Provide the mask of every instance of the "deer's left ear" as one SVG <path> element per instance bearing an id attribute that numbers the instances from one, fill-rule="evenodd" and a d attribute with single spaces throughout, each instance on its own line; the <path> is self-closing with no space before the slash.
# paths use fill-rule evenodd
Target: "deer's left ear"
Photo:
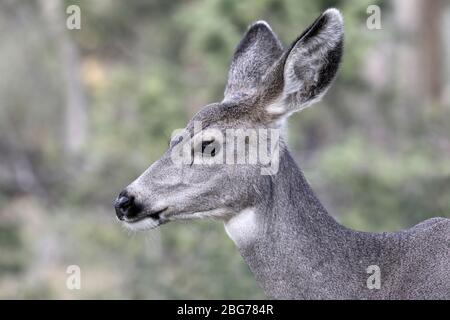
<path id="1" fill-rule="evenodd" d="M 282 59 L 279 60 L 279 65 L 275 68 L 272 81 L 279 83 L 279 95 L 275 102 L 267 105 L 267 112 L 276 115 L 287 115 L 307 107 L 321 98 L 326 92 L 335 76 L 339 66 L 343 50 L 343 20 L 339 11 L 335 9 L 328 9 L 309 27 L 305 30 L 284 54 Z"/>

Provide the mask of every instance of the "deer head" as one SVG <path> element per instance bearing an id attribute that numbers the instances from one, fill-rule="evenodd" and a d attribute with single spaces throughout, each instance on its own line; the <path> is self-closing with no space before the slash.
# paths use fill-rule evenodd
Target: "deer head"
<path id="1" fill-rule="evenodd" d="M 338 9 L 328 9 L 285 50 L 267 22 L 259 21 L 251 25 L 237 47 L 232 59 L 223 101 L 205 106 L 190 120 L 185 129 L 172 137 L 168 150 L 139 177 L 121 192 L 115 202 L 116 216 L 128 227 L 135 230 L 150 229 L 174 220 L 210 217 L 226 220 L 258 203 L 270 187 L 277 168 L 278 153 L 288 153 L 281 137 L 276 132 L 282 128 L 285 119 L 294 112 L 304 109 L 320 99 L 328 89 L 337 71 L 343 48 L 343 21 Z M 266 150 L 269 145 L 272 152 L 271 163 L 257 161 L 237 161 L 231 154 L 247 154 L 244 158 L 248 160 L 252 150 Z M 236 143 L 228 139 L 227 133 L 233 132 L 237 138 Z M 180 153 L 186 155 L 179 162 L 174 155 Z M 268 164 L 272 170 L 268 172 L 261 171 Z M 264 140 L 268 142 L 262 148 L 260 142 Z M 200 158 L 207 161 L 196 161 Z"/>

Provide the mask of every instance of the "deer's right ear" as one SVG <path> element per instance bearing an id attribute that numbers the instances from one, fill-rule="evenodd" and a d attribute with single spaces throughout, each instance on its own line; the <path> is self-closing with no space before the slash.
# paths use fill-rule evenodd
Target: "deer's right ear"
<path id="1" fill-rule="evenodd" d="M 262 78 L 268 70 L 281 55 L 283 51 L 282 45 L 266 21 L 258 21 L 251 25 L 237 47 L 231 62 L 227 83 L 224 94 L 225 100 L 242 95 L 255 93 L 261 85 Z"/>

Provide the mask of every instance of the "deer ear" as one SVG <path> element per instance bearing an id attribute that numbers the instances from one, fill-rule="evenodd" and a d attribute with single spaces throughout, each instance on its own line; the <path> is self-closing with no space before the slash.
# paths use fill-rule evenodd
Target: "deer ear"
<path id="1" fill-rule="evenodd" d="M 309 27 L 304 31 L 285 53 L 283 57 L 279 62 L 279 66 L 275 68 L 278 72 L 274 80 L 282 84 L 281 97 L 267 107 L 267 111 L 272 114 L 278 114 L 289 115 L 296 111 L 302 110 L 320 99 L 326 92 L 335 76 L 339 66 L 343 50 L 343 20 L 339 11 L 335 9 L 328 9 Z"/>
<path id="2" fill-rule="evenodd" d="M 226 100 L 230 99 L 239 95 L 254 94 L 261 85 L 261 80 L 269 68 L 281 55 L 283 51 L 282 45 L 266 21 L 258 21 L 251 25 L 237 47 L 232 60 L 228 76 L 228 81 L 226 86 L 224 95 Z"/>

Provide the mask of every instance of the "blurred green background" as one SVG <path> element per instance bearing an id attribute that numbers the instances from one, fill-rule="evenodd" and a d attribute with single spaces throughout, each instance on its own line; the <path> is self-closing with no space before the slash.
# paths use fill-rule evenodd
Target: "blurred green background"
<path id="1" fill-rule="evenodd" d="M 202 221 L 169 224 L 148 233 L 129 234 L 116 222 L 112 204 L 116 194 L 164 152 L 172 130 L 183 127 L 188 119 L 203 105 L 222 99 L 228 65 L 235 47 L 247 26 L 255 20 L 267 19 L 286 46 L 327 7 L 338 7 L 345 18 L 346 46 L 342 68 L 333 87 L 320 104 L 291 117 L 289 124 L 289 145 L 298 163 L 330 213 L 346 226 L 369 231 L 386 231 L 407 228 L 424 219 L 436 216 L 450 216 L 450 48 L 450 2 L 443 0 L 347 1 L 267 0 L 113 1 L 61 1 L 55 0 L 23 1 L 1 0 L 0 8 L 0 298 L 149 298 L 265 298 L 220 222 Z M 67 30 L 66 25 L 66 7 L 75 3 L 81 7 L 81 30 Z M 381 7 L 381 30 L 368 30 L 366 9 L 371 3 Z M 68 290 L 66 268 L 73 263 L 81 268 L 81 290 Z"/>

